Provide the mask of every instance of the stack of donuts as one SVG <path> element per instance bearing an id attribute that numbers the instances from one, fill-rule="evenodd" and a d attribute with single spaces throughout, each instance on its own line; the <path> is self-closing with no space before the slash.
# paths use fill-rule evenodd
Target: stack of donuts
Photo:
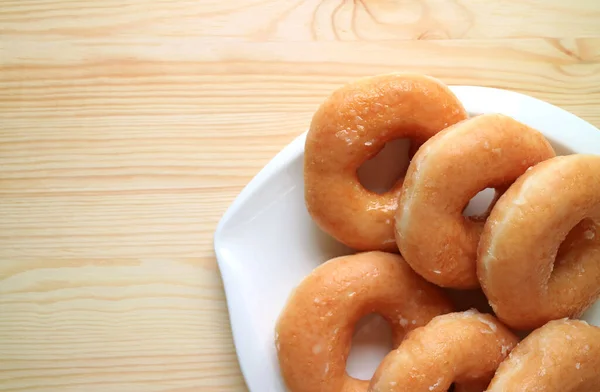
<path id="1" fill-rule="evenodd" d="M 543 134 L 507 116 L 492 113 L 469 117 L 461 103 L 443 83 L 429 76 L 410 74 L 389 74 L 362 79 L 336 90 L 315 113 L 306 139 L 304 169 L 305 199 L 308 212 L 321 229 L 358 253 L 326 261 L 305 278 L 291 295 L 277 322 L 275 339 L 282 376 L 290 392 L 386 392 L 390 391 L 431 392 L 452 390 L 476 392 L 567 391 L 600 391 L 600 329 L 577 319 L 600 295 L 600 156 L 580 155 L 557 156 Z M 391 326 L 395 348 L 383 360 L 370 381 L 359 380 L 347 375 L 346 368 L 355 323 L 369 313 L 379 313 Z M 357 169 L 393 139 L 411 139 L 409 170 L 389 191 L 379 195 L 364 188 L 358 178 Z M 470 310 L 456 313 L 444 287 L 461 290 L 481 288 L 494 314 Z M 465 217 L 463 211 L 471 199 L 485 188 L 493 188 L 497 194 L 485 214 Z M 515 331 L 526 331 L 527 337 L 520 342 Z"/>

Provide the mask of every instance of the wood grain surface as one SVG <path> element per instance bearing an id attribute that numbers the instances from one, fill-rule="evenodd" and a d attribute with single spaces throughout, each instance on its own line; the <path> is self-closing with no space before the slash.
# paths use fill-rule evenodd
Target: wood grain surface
<path id="1" fill-rule="evenodd" d="M 331 90 L 356 77 L 391 71 L 405 70 L 432 74 L 451 84 L 481 85 L 515 90 L 546 100 L 600 126 L 600 3 L 596 0 L 353 0 L 206 0 L 116 1 L 16 0 L 0 2 L 0 391 L 246 391 L 233 346 L 223 290 L 212 247 L 212 235 L 220 217 L 244 185 L 287 143 L 307 128 L 314 109 Z"/>

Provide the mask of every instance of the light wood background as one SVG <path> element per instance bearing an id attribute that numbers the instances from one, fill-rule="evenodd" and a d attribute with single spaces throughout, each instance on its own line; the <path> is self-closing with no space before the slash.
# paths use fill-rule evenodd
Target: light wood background
<path id="1" fill-rule="evenodd" d="M 212 247 L 212 234 L 222 214 L 240 190 L 274 154 L 306 128 L 317 105 L 333 89 L 354 77 L 399 70 L 429 73 L 451 84 L 472 84 L 516 90 L 556 104 L 600 127 L 600 2 L 596 0 L 289 0 L 130 0 L 15 0 L 0 2 L 0 391 L 245 391 L 232 342 L 222 285 Z"/>

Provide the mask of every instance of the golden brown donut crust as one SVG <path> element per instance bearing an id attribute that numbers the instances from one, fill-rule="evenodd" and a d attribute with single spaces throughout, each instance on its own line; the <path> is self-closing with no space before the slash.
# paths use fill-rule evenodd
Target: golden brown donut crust
<path id="1" fill-rule="evenodd" d="M 514 392 L 529 391 L 558 392 L 583 392 L 600 391 L 600 328 L 589 325 L 583 321 L 562 319 L 550 322 L 533 332 L 521 342 L 517 346 L 500 366 L 486 392 Z"/>
<path id="2" fill-rule="evenodd" d="M 306 140 L 304 162 L 305 198 L 308 211 L 319 227 L 344 244 L 358 250 L 374 250 L 397 251 L 394 236 L 393 222 L 402 180 L 385 194 L 378 194 L 364 189 L 357 176 L 357 169 L 367 160 L 373 157 L 392 139 L 408 138 L 418 145 L 448 126 L 468 117 L 462 105 L 450 90 L 438 80 L 422 75 L 396 73 L 366 78 L 356 81 L 337 90 L 322 104 L 314 115 Z"/>
<path id="3" fill-rule="evenodd" d="M 451 311 L 452 306 L 441 290 L 416 275 L 399 255 L 380 252 L 369 252 L 333 259 L 321 265 L 305 278 L 292 294 L 278 321 L 276 328 L 276 344 L 282 377 L 291 392 L 365 392 L 369 382 L 352 378 L 346 372 L 346 362 L 350 349 L 354 326 L 361 317 L 371 313 L 380 313 L 392 326 L 395 347 L 399 344 L 406 332 L 427 324 L 433 317 Z"/>
<path id="4" fill-rule="evenodd" d="M 485 114 L 460 122 L 439 133 L 427 141 L 414 156 L 409 166 L 396 214 L 396 236 L 400 252 L 415 271 L 428 280 L 440 286 L 463 289 L 479 287 L 476 271 L 477 248 L 485 217 L 469 218 L 461 214 L 473 196 L 487 188 L 505 189 L 531 166 L 555 156 L 553 149 L 541 133 L 509 117 L 498 114 Z"/>
<path id="5" fill-rule="evenodd" d="M 577 317 L 597 300 L 600 293 L 600 234 L 594 222 L 600 222 L 600 156 L 576 154 L 554 158 L 538 164 L 518 179 L 498 201 L 486 223 L 478 250 L 477 273 L 483 289 L 497 316 L 512 328 L 527 330 L 539 327 L 551 320 L 567 317 Z"/>
<path id="6" fill-rule="evenodd" d="M 473 390 L 478 387 L 483 389 L 492 378 L 497 368 L 517 343 L 518 338 L 492 316 L 472 310 L 464 312 L 447 314 L 436 317 L 427 325 L 411 332 L 396 350 L 386 356 L 376 372 L 369 387 L 369 392 L 398 392 L 402 391 L 421 392 L 445 392 L 454 382 L 458 391 Z"/>

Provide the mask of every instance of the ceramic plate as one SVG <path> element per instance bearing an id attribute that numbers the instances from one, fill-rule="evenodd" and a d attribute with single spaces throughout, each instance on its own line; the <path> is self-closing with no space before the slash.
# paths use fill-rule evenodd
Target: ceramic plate
<path id="1" fill-rule="evenodd" d="M 243 190 L 221 220 L 215 234 L 215 249 L 224 284 L 237 354 L 248 388 L 253 392 L 282 392 L 286 390 L 280 375 L 274 343 L 274 327 L 278 316 L 293 288 L 318 265 L 330 258 L 353 252 L 319 230 L 312 221 L 305 207 L 303 192 L 303 156 L 305 133 L 282 150 Z M 572 152 L 600 154 L 600 131 L 593 126 L 568 112 L 544 102 L 518 93 L 482 87 L 460 86 L 451 88 L 470 114 L 501 113 L 512 117 L 542 132 L 554 146 L 558 154 L 567 154 Z M 389 349 L 389 328 L 375 316 L 363 320 L 356 329 L 352 350 L 348 363 L 348 372 L 354 377 L 369 379 L 380 360 Z M 582 317 L 591 323 L 600 325 L 600 300 Z M 478 201 L 474 200 L 468 208 L 481 209 L 488 201 L 483 193 Z M 375 343 L 368 335 L 375 336 Z"/>

